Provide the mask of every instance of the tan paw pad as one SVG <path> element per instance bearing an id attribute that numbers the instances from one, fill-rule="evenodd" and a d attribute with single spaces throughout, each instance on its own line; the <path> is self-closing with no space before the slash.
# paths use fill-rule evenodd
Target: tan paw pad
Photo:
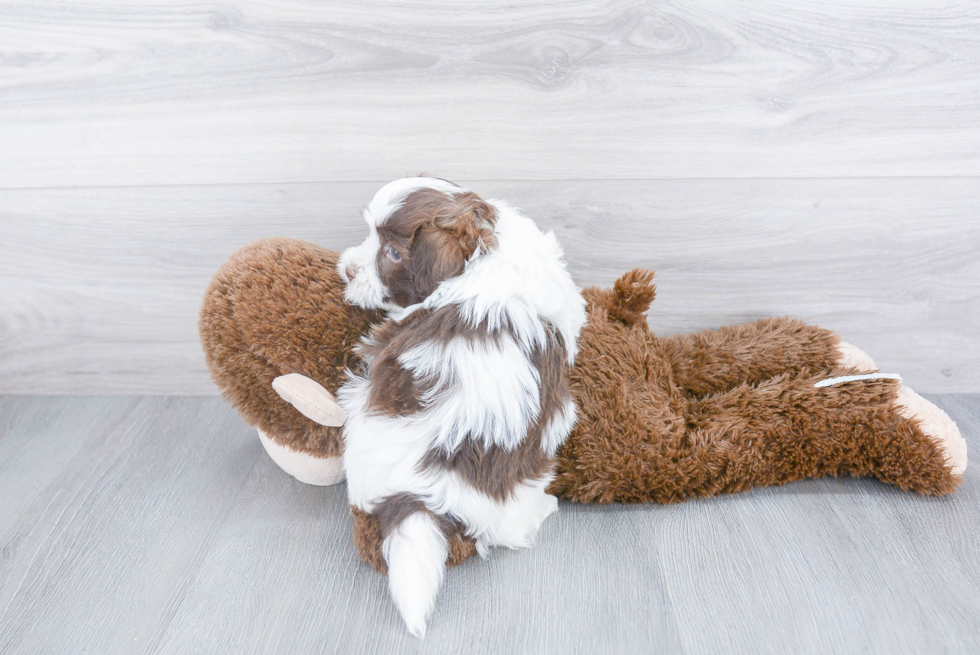
<path id="1" fill-rule="evenodd" d="M 839 366 L 855 369 L 862 372 L 872 372 L 878 370 L 871 357 L 861 349 L 846 342 L 841 341 L 838 346 L 839 356 L 837 362 Z"/>
<path id="2" fill-rule="evenodd" d="M 967 446 L 957 426 L 944 411 L 903 384 L 895 401 L 901 415 L 907 418 L 917 420 L 922 431 L 937 441 L 945 456 L 947 465 L 951 467 L 953 475 L 963 475 L 967 466 Z"/>

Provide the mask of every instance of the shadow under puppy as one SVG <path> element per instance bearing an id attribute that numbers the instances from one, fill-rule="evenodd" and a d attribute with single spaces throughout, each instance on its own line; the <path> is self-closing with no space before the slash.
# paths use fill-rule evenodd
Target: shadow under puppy
<path id="1" fill-rule="evenodd" d="M 530 546 L 542 521 L 557 509 L 557 500 L 545 491 L 554 478 L 554 456 L 574 426 L 576 412 L 568 381 L 579 333 L 585 321 L 585 302 L 566 269 L 561 248 L 553 233 L 543 234 L 530 219 L 501 201 L 487 201 L 448 181 L 423 177 L 398 180 L 380 189 L 363 213 L 370 232 L 365 242 L 344 252 L 337 266 L 346 280 L 345 300 L 362 308 L 387 310 L 389 316 L 357 347 L 362 366 L 340 390 L 338 400 L 346 412 L 344 461 L 350 504 L 375 518 L 380 525 L 391 595 L 411 633 L 421 637 L 443 577 L 451 537 L 459 531 L 471 538 L 483 556 L 492 545 L 514 548 Z"/>

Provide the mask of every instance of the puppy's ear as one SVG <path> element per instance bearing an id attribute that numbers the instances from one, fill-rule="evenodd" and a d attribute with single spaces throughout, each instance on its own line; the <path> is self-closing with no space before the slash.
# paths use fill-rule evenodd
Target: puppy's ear
<path id="1" fill-rule="evenodd" d="M 496 213 L 492 206 L 472 192 L 467 192 L 454 197 L 454 202 L 445 204 L 436 215 L 433 221 L 433 225 L 456 240 L 466 259 L 479 249 L 481 253 L 486 253 L 496 247 L 496 241 L 494 237 L 494 228 L 497 218 Z"/>
<path id="2" fill-rule="evenodd" d="M 443 201 L 437 205 L 430 221 L 420 227 L 412 239 L 411 267 L 417 303 L 429 296 L 441 282 L 462 273 L 466 262 L 477 250 L 485 254 L 497 246 L 493 231 L 498 216 L 492 206 L 470 191 L 453 196 L 451 201 Z"/>
<path id="3" fill-rule="evenodd" d="M 430 225 L 420 229 L 413 239 L 411 263 L 410 263 L 416 297 L 415 302 L 420 302 L 429 296 L 441 282 L 461 273 L 468 257 L 454 234 Z"/>

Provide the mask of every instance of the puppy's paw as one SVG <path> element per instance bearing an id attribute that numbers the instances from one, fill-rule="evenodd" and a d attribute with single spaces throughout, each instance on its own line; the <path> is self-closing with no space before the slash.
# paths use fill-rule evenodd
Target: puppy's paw
<path id="1" fill-rule="evenodd" d="M 839 356 L 837 360 L 838 366 L 857 370 L 862 373 L 870 373 L 878 370 L 874 362 L 870 356 L 862 350 L 846 342 L 841 341 L 838 346 Z"/>
<path id="2" fill-rule="evenodd" d="M 903 385 L 900 390 L 895 402 L 900 414 L 906 418 L 917 421 L 919 428 L 937 444 L 943 453 L 952 475 L 963 475 L 967 466 L 967 446 L 957 426 L 944 411 L 909 388 Z"/>
<path id="3" fill-rule="evenodd" d="M 556 497 L 539 491 L 539 493 L 520 504 L 520 508 L 512 513 L 512 520 L 509 543 L 501 544 L 513 548 L 521 548 L 533 546 L 538 531 L 544 520 L 558 510 L 558 502 Z"/>
<path id="4" fill-rule="evenodd" d="M 558 498 L 549 494 L 544 494 L 539 505 L 539 513 L 540 517 L 535 528 L 535 532 L 547 517 L 554 513 L 558 510 Z"/>

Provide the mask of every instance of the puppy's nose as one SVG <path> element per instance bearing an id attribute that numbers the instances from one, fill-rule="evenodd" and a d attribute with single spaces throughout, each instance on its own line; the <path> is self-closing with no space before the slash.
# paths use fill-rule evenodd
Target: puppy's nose
<path id="1" fill-rule="evenodd" d="M 349 281 L 353 281 L 357 274 L 359 270 L 357 266 L 353 264 L 349 264 L 345 269 L 345 274 L 348 280 Z"/>

